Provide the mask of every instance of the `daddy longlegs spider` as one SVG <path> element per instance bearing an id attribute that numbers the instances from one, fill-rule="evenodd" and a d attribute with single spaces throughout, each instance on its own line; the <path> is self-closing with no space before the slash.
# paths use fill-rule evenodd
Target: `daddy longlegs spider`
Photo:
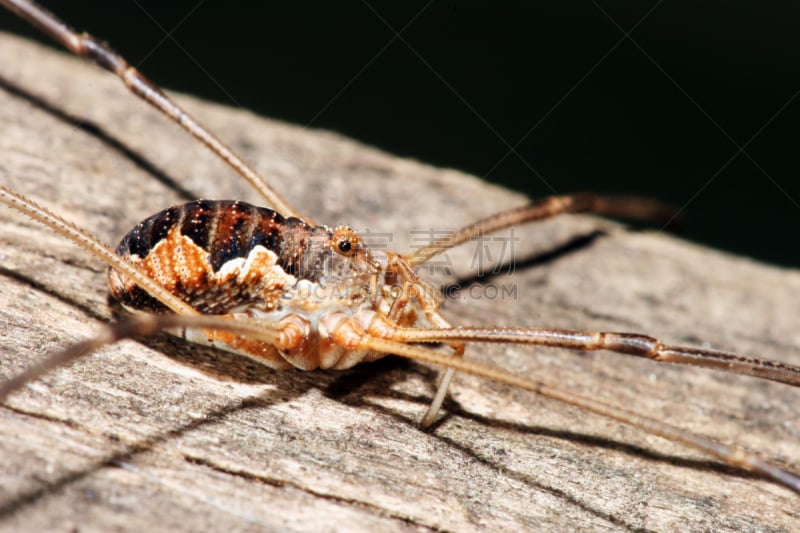
<path id="1" fill-rule="evenodd" d="M 487 377 L 494 377 L 500 380 L 515 386 L 526 386 L 523 379 L 518 375 L 510 374 L 505 375 L 497 374 L 493 376 L 486 373 L 491 371 L 484 367 L 476 366 L 469 367 L 470 363 L 466 362 L 463 363 L 447 356 L 443 359 L 439 352 L 415 348 L 404 348 L 398 345 L 385 346 L 380 341 L 372 340 L 369 348 L 375 348 L 384 351 L 396 351 L 401 352 L 406 351 L 405 355 L 411 357 L 421 359 L 428 358 L 450 366 L 458 367 L 461 370 L 477 372 Z M 770 474 L 781 483 L 797 491 L 799 487 L 797 478 L 787 470 L 778 469 L 774 471 L 760 472 L 763 474 Z M 797 370 L 795 367 L 785 366 L 776 371 L 777 376 L 796 385 L 797 383 Z M 250 334 L 253 334 L 250 324 L 243 322 L 238 322 L 229 326 L 233 328 L 240 328 Z M 583 407 L 592 408 L 592 406 L 603 406 L 603 401 L 591 397 Z M 745 466 L 737 463 L 739 463 L 740 456 L 732 457 L 728 454 L 728 461 L 740 467 Z M 528 386 L 532 386 L 542 392 L 547 393 L 549 389 L 543 389 L 536 383 L 527 383 Z M 450 338 L 446 339 L 438 337 L 434 340 L 445 341 L 453 341 L 464 340 L 463 338 L 455 339 Z M 157 325 L 161 327 L 167 326 L 167 319 L 162 319 L 162 323 Z M 490 335 L 497 339 L 497 332 L 491 332 L 484 335 Z M 283 211 L 287 212 L 291 212 L 287 205 L 283 205 Z M 30 6 L 28 2 L 20 2 L 21 7 Z M 459 331 L 455 330 L 452 334 L 458 334 L 463 335 L 464 330 Z M 11 198 L 11 192 L 4 193 L 6 198 Z M 215 321 L 216 327 L 224 327 L 217 321 Z M 636 415 L 628 413 L 623 416 L 631 417 Z M 276 199 L 271 197 L 270 202 L 275 203 Z M 413 297 L 412 301 L 406 305 L 413 305 Z M 139 333 L 143 333 L 143 329 L 139 328 Z M 428 331 L 428 335 L 435 333 L 439 333 Z M 572 398 L 580 398 L 577 395 Z M 19 198 L 15 201 L 22 201 Z M 409 272 L 408 276 L 413 276 Z M 555 205 L 564 205 L 562 204 L 552 204 Z M 610 405 L 609 408 L 614 409 Z M 750 467 L 755 466 L 751 464 Z"/>

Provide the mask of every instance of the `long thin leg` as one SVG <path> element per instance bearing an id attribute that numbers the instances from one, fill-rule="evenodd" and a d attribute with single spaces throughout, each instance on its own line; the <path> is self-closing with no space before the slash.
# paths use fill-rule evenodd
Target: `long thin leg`
<path id="1" fill-rule="evenodd" d="M 580 193 L 571 195 L 548 197 L 524 206 L 492 215 L 460 229 L 451 234 L 436 240 L 406 257 L 407 262 L 413 267 L 425 263 L 436 255 L 479 236 L 510 227 L 539 220 L 550 218 L 563 213 L 592 213 L 617 217 L 656 221 L 671 222 L 675 216 L 676 210 L 668 205 L 650 198 L 622 196 L 601 196 L 590 193 Z"/>
<path id="2" fill-rule="evenodd" d="M 222 315 L 213 316 L 201 315 L 196 316 L 164 315 L 155 315 L 143 313 L 128 317 L 124 320 L 106 325 L 96 337 L 75 344 L 62 351 L 55 353 L 28 367 L 21 373 L 5 381 L 0 384 L 0 402 L 28 383 L 44 375 L 54 369 L 74 361 L 91 353 L 104 346 L 135 336 L 151 336 L 164 330 L 179 328 L 201 328 L 207 331 L 225 331 L 246 333 L 249 338 L 260 340 L 273 346 L 283 347 L 296 345 L 303 340 L 298 338 L 299 332 L 289 324 L 271 324 L 262 319 L 258 321 L 238 318 L 234 320 Z"/>
<path id="3" fill-rule="evenodd" d="M 439 303 L 433 295 L 424 289 L 420 290 L 420 286 L 410 280 L 417 280 L 416 275 L 410 265 L 399 257 L 395 260 L 391 267 L 397 270 L 402 279 L 408 280 L 407 286 L 409 294 L 402 295 L 407 304 L 409 297 L 416 299 L 424 314 L 431 324 L 439 328 L 450 328 L 454 327 L 438 312 Z M 427 410 L 420 423 L 422 427 L 428 427 L 433 424 L 446 396 L 454 375 L 454 370 L 448 367 L 439 377 L 435 394 Z M 463 357 L 466 347 L 463 342 L 451 343 L 453 350 L 452 357 Z M 389 322 L 394 323 L 390 317 Z"/>
<path id="4" fill-rule="evenodd" d="M 426 342 L 430 343 L 460 341 L 469 342 L 512 343 L 565 348 L 584 351 L 604 350 L 647 358 L 657 362 L 680 364 L 714 369 L 751 376 L 800 387 L 800 367 L 786 363 L 752 357 L 746 357 L 727 352 L 690 347 L 667 345 L 655 338 L 641 334 L 537 328 L 458 327 L 441 329 L 429 328 L 401 328 L 384 321 L 375 321 L 372 326 L 371 333 L 400 342 Z"/>
<path id="5" fill-rule="evenodd" d="M 197 315 L 197 311 L 152 279 L 127 262 L 89 233 L 80 229 L 70 222 L 25 197 L 14 192 L 0 184 L 0 201 L 52 229 L 86 250 L 109 266 L 124 274 L 136 282 L 145 291 L 177 314 L 190 315 Z"/>
<path id="6" fill-rule="evenodd" d="M 640 429 L 646 432 L 702 451 L 717 457 L 729 465 L 758 473 L 800 493 L 800 478 L 737 446 L 729 446 L 660 421 L 639 414 L 633 411 L 589 397 L 561 389 L 542 382 L 515 375 L 498 368 L 459 358 L 422 347 L 373 336 L 363 330 L 354 321 L 332 316 L 330 330 L 334 339 L 352 349 L 367 349 L 394 354 L 464 372 L 494 381 L 527 390 L 539 395 L 609 418 Z"/>
<path id="7" fill-rule="evenodd" d="M 428 427 L 433 424 L 446 396 L 454 375 L 454 370 L 448 367 L 439 378 L 436 392 L 427 410 L 420 423 L 422 427 Z M 453 326 L 443 317 L 437 312 L 431 314 L 431 319 L 434 325 L 441 328 L 449 328 Z M 465 350 L 465 343 L 458 343 L 453 345 L 454 351 L 450 357 L 463 357 Z"/>
<path id="8" fill-rule="evenodd" d="M 166 94 L 129 64 L 123 57 L 116 53 L 106 44 L 87 33 L 79 34 L 53 14 L 29 0 L 0 0 L 0 3 L 36 27 L 76 55 L 86 58 L 119 77 L 131 92 L 157 109 L 199 140 L 243 177 L 266 201 L 269 206 L 286 216 L 299 216 L 298 212 L 293 208 L 275 191 L 248 165 L 226 145 L 169 98 Z"/>
<path id="9" fill-rule="evenodd" d="M 800 494 L 800 478 L 737 446 L 730 446 L 597 399 L 584 396 L 552 386 L 546 383 L 521 377 L 494 367 L 454 357 L 421 347 L 370 336 L 357 323 L 345 317 L 330 316 L 326 319 L 334 324 L 330 329 L 332 337 L 339 343 L 350 349 L 372 350 L 442 366 L 530 391 L 538 395 L 612 419 L 661 437 L 702 451 L 717 457 L 729 465 L 760 474 Z M 28 382 L 57 367 L 83 356 L 104 345 L 135 335 L 151 335 L 166 328 L 183 327 L 210 328 L 229 331 L 277 344 L 282 342 L 280 326 L 265 329 L 262 321 L 248 320 L 227 320 L 214 316 L 138 315 L 120 323 L 109 325 L 101 335 L 49 357 L 22 374 L 4 383 L 0 389 L 0 401 Z"/>

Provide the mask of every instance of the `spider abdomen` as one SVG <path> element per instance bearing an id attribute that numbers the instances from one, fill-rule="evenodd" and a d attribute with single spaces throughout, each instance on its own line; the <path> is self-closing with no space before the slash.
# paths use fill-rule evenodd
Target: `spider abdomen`
<path id="1" fill-rule="evenodd" d="M 237 201 L 214 201 L 202 200 L 171 207 L 145 219 L 123 238 L 116 250 L 118 254 L 139 267 L 166 289 L 178 296 L 203 314 L 224 314 L 242 306 L 255 305 L 267 310 L 273 309 L 284 290 L 298 281 L 308 242 L 315 228 L 296 218 L 286 218 L 272 210 Z M 112 296 L 127 308 L 153 312 L 163 312 L 165 307 L 125 277 L 112 270 L 108 278 Z"/>

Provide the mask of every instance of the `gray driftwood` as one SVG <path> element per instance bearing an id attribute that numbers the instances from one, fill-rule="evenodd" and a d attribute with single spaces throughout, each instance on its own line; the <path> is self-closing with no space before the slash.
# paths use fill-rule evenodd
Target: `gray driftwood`
<path id="1" fill-rule="evenodd" d="M 485 380 L 463 375 L 456 378 L 447 415 L 431 433 L 416 426 L 434 386 L 435 370 L 392 359 L 346 372 L 275 372 L 230 355 L 161 337 L 120 343 L 28 386 L 0 408 L 0 526 L 6 530 L 251 530 L 560 529 L 747 530 L 796 529 L 800 519 L 797 494 L 655 437 Z M 630 232 L 617 224 L 591 217 L 566 217 L 516 230 L 516 272 L 489 279 L 447 302 L 443 312 L 459 324 L 543 325 L 647 332 L 676 343 L 703 344 L 800 363 L 800 273 L 733 257 L 654 232 Z M 112 245 L 140 219 L 188 197 L 257 199 L 235 175 L 184 134 L 128 94 L 113 77 L 75 59 L 5 35 L 0 42 L 0 181 L 46 204 Z M 178 95 L 180 101 L 244 155 L 294 203 L 316 220 L 392 234 L 394 248 L 407 248 L 413 230 L 453 228 L 484 215 L 525 202 L 525 198 L 460 173 L 394 157 L 330 133 L 312 131 Z M 476 345 L 467 356 L 621 404 L 726 442 L 736 442 L 797 468 L 800 461 L 800 390 L 744 377 L 654 364 L 626 356 Z M 110 317 L 105 285 L 106 267 L 50 231 L 2 207 L 0 214 L 0 373 L 7 377 L 49 352 L 94 334 Z M 450 253 L 454 274 L 436 279 L 448 285 L 475 275 L 472 249 Z M 512 293 L 495 299 L 487 284 Z"/>

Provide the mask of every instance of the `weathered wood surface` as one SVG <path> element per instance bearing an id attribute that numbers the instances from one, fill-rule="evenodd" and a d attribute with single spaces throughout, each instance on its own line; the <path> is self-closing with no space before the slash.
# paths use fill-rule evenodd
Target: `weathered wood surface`
<path id="1" fill-rule="evenodd" d="M 346 372 L 275 372 L 225 354 L 162 337 L 141 342 L 125 341 L 30 385 L 0 408 L 0 526 L 5 530 L 296 530 L 515 529 L 792 530 L 800 524 L 797 494 L 638 431 L 471 376 L 457 377 L 447 417 L 430 433 L 416 426 L 434 386 L 434 370 L 392 359 Z M 613 223 L 590 217 L 566 217 L 516 231 L 516 273 L 488 280 L 493 286 L 516 288 L 517 300 L 494 298 L 480 285 L 445 304 L 445 315 L 462 324 L 544 325 L 648 332 L 678 343 L 701 343 L 800 363 L 800 272 L 775 268 L 692 245 L 656 232 L 632 233 Z M 115 79 L 82 62 L 5 35 L 0 40 L 0 182 L 40 200 L 113 245 L 138 220 L 188 196 L 258 200 L 239 179 L 192 140 L 128 94 Z M 246 112 L 177 97 L 273 181 L 286 197 L 316 220 L 393 233 L 393 247 L 408 247 L 411 229 L 452 228 L 526 199 L 471 177 L 393 157 L 332 134 L 269 121 Z M 468 356 L 613 401 L 726 442 L 737 442 L 798 467 L 800 460 L 800 392 L 790 387 L 707 371 L 670 367 L 607 353 L 580 355 L 563 351 L 478 346 Z M 0 210 L 0 374 L 7 377 L 48 352 L 88 336 L 109 319 L 104 266 L 49 231 L 4 208 Z M 450 254 L 456 272 L 445 283 L 472 276 L 472 249 Z M 547 253 L 599 229 L 603 232 L 557 254 Z"/>

